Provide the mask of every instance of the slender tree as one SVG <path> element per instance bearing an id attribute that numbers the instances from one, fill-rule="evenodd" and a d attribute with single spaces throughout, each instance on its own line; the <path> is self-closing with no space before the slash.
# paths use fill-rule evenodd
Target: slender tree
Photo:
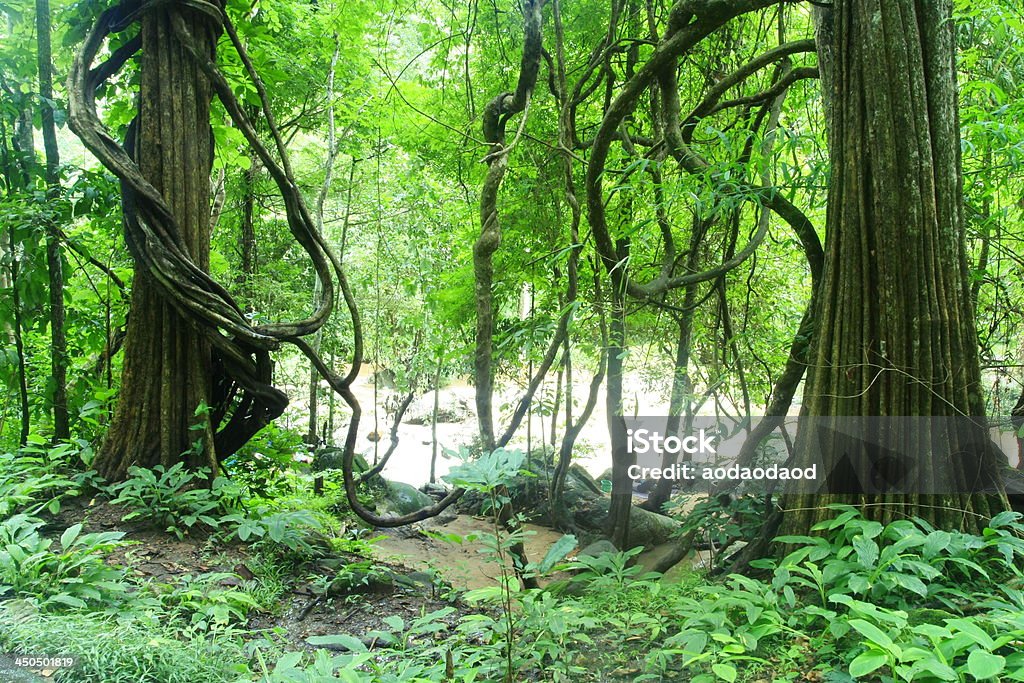
<path id="1" fill-rule="evenodd" d="M 49 280 L 49 315 L 50 321 L 52 400 L 54 438 L 60 440 L 70 437 L 67 398 L 67 349 L 65 328 L 64 283 L 58 225 L 55 216 L 51 215 L 47 218 L 46 233 L 46 257 Z M 45 178 L 47 199 L 51 201 L 57 199 L 60 193 L 59 155 L 54 114 L 50 7 L 49 0 L 36 0 L 37 57 L 40 104 L 40 116 L 45 156 Z"/>

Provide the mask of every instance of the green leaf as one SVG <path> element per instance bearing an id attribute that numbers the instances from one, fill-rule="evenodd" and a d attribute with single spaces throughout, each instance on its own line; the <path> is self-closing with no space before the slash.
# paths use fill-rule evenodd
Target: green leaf
<path id="1" fill-rule="evenodd" d="M 573 535 L 567 534 L 561 537 L 552 545 L 539 565 L 539 569 L 542 574 L 549 572 L 555 564 L 565 558 L 578 544 L 577 538 Z"/>
<path id="2" fill-rule="evenodd" d="M 977 680 L 982 680 L 992 678 L 1001 673 L 1005 667 L 1005 658 L 976 648 L 969 656 L 967 664 L 969 673 Z"/>
<path id="3" fill-rule="evenodd" d="M 67 528 L 62 534 L 60 540 L 61 546 L 65 551 L 72 545 L 82 529 L 82 524 L 80 523 Z"/>
<path id="4" fill-rule="evenodd" d="M 718 678 L 724 680 L 730 683 L 734 683 L 737 678 L 737 671 L 735 667 L 729 664 L 721 663 L 712 664 L 712 670 Z"/>
<path id="5" fill-rule="evenodd" d="M 926 585 L 918 577 L 904 574 L 894 574 L 890 577 L 896 584 L 923 597 L 927 596 L 928 591 Z"/>
<path id="6" fill-rule="evenodd" d="M 856 657 L 850 664 L 849 672 L 851 676 L 858 678 L 873 672 L 888 663 L 888 658 L 886 654 L 877 650 L 869 650 Z"/>
<path id="7" fill-rule="evenodd" d="M 957 618 L 959 619 L 947 619 L 946 623 L 948 627 L 956 629 L 969 637 L 977 644 L 989 651 L 996 649 L 996 645 L 991 636 L 973 621 L 970 619 Z"/>
<path id="8" fill-rule="evenodd" d="M 848 583 L 849 588 L 856 593 L 861 594 L 865 593 L 870 587 L 870 582 L 866 576 L 858 574 L 850 576 Z"/>
<path id="9" fill-rule="evenodd" d="M 1022 513 L 1010 510 L 1002 512 L 994 516 L 989 523 L 989 527 L 994 529 L 1007 526 L 1019 520 L 1023 517 Z"/>
<path id="10" fill-rule="evenodd" d="M 922 551 L 925 557 L 931 557 L 948 547 L 951 541 L 952 537 L 949 532 L 939 530 L 929 533 L 924 544 Z"/>
<path id="11" fill-rule="evenodd" d="M 366 645 L 357 638 L 351 635 L 343 634 L 335 635 L 311 636 L 306 638 L 306 642 L 314 646 L 339 646 L 351 652 L 367 652 Z"/>
<path id="12" fill-rule="evenodd" d="M 63 604 L 74 608 L 81 609 L 86 607 L 87 605 L 84 601 L 76 597 L 62 593 L 53 596 L 46 601 L 49 602 L 54 602 Z"/>
<path id="13" fill-rule="evenodd" d="M 866 538 L 862 535 L 857 535 L 852 540 L 852 544 L 857 554 L 858 562 L 863 568 L 870 568 L 874 566 L 878 559 L 879 555 L 878 545 L 873 540 Z"/>
<path id="14" fill-rule="evenodd" d="M 874 644 L 880 645 L 887 649 L 892 648 L 894 644 L 889 636 L 876 626 L 862 619 L 853 619 L 849 621 L 850 625 Z"/>

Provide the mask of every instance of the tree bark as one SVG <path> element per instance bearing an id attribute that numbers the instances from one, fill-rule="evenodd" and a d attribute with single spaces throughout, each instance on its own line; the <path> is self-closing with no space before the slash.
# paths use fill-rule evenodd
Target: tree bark
<path id="1" fill-rule="evenodd" d="M 169 465 L 184 458 L 189 467 L 217 467 L 212 428 L 201 409 L 211 402 L 212 363 L 210 346 L 175 310 L 148 279 L 145 269 L 137 267 L 127 334 L 120 400 L 106 440 L 94 464 L 98 472 L 109 480 L 124 479 L 129 466 Z M 180 227 L 182 241 L 192 261 L 203 270 L 209 269 L 210 172 L 213 152 L 210 128 L 211 89 L 205 76 L 177 38 L 171 24 L 171 14 L 179 11 L 198 46 L 212 57 L 218 35 L 208 19 L 187 9 L 160 7 L 142 17 L 142 50 L 138 139 L 134 154 L 144 176 L 161 192 Z"/>
<path id="2" fill-rule="evenodd" d="M 951 6 L 947 0 L 924 3 L 913 0 L 836 0 L 833 30 L 819 33 L 833 41 L 822 46 L 826 93 L 832 165 L 824 278 L 818 303 L 817 323 L 804 404 L 808 416 L 968 416 L 977 419 L 970 434 L 953 433 L 929 463 L 918 463 L 912 493 L 899 495 L 832 490 L 824 496 L 802 494 L 786 499 L 782 528 L 783 534 L 803 534 L 832 513 L 825 505 L 839 501 L 860 506 L 867 517 L 883 522 L 915 515 L 944 528 L 977 528 L 1006 505 L 1004 496 L 973 493 L 970 487 L 939 493 L 934 488 L 941 474 L 951 483 L 968 477 L 964 467 L 976 470 L 986 486 L 999 485 L 995 459 L 988 448 L 977 454 L 977 463 L 941 455 L 975 443 L 987 443 L 977 347 L 962 228 L 962 184 Z M 898 452 L 919 452 L 928 435 L 901 428 L 878 436 Z M 801 429 L 797 436 L 796 462 L 809 463 L 812 446 L 811 431 Z"/>

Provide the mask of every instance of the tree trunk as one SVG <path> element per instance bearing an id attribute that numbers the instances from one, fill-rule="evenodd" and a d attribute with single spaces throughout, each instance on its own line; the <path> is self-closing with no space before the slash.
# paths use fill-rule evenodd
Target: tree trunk
<path id="1" fill-rule="evenodd" d="M 57 217 L 49 216 L 46 227 L 46 256 L 49 279 L 49 308 L 51 347 L 52 404 L 54 436 L 55 440 L 66 440 L 70 437 L 67 398 L 67 355 L 65 330 L 64 283 Z M 60 193 L 59 160 L 53 101 L 50 9 L 49 0 L 36 0 L 37 55 L 42 135 L 45 153 L 45 180 L 47 188 L 47 198 L 52 201 L 58 198 Z"/>
<path id="2" fill-rule="evenodd" d="M 8 231 L 10 258 L 10 278 L 12 293 L 12 315 L 13 319 L 12 334 L 17 357 L 18 371 L 17 375 L 19 404 L 20 410 L 19 445 L 26 445 L 31 426 L 31 420 L 27 379 L 27 369 L 24 346 L 19 274 L 19 260 L 17 256 L 14 226 L 9 226 Z"/>
<path id="3" fill-rule="evenodd" d="M 693 420 L 693 383 L 688 370 L 690 356 L 693 325 L 699 287 L 699 282 L 685 285 L 681 312 L 676 317 L 678 330 L 666 434 L 678 436 L 688 432 Z M 692 225 L 691 236 L 686 259 L 686 272 L 698 272 L 700 249 L 710 223 L 695 218 Z M 651 511 L 661 513 L 665 504 L 670 500 L 674 483 L 673 479 L 659 479 L 642 507 Z M 663 454 L 661 466 L 666 469 L 676 462 L 678 455 L 667 452 Z M 680 430 L 684 411 L 687 424 Z"/>
<path id="4" fill-rule="evenodd" d="M 628 468 L 636 462 L 636 455 L 629 450 L 622 402 L 623 396 L 624 360 L 626 352 L 626 299 L 625 284 L 619 271 L 613 271 L 610 276 L 612 281 L 611 306 L 607 367 L 606 405 L 612 461 L 612 488 L 607 525 L 607 536 L 620 551 L 629 549 L 629 524 L 633 493 L 633 482 L 628 473 Z M 618 246 L 620 260 L 626 259 L 628 247 L 623 239 Z"/>
<path id="5" fill-rule="evenodd" d="M 834 30 L 819 33 L 833 40 L 821 50 L 833 60 L 826 65 L 826 106 L 831 125 L 832 170 L 827 223 L 826 265 L 818 307 L 816 332 L 804 402 L 808 416 L 985 416 L 962 229 L 962 185 L 951 7 L 947 0 L 924 3 L 913 0 L 838 0 L 834 5 Z M 977 419 L 968 431 L 955 430 L 941 449 L 923 451 L 929 435 L 906 429 L 905 422 L 888 424 L 890 431 L 873 435 L 897 452 L 933 452 L 933 460 L 917 464 L 912 479 L 899 495 L 831 488 L 824 497 L 804 494 L 787 498 L 782 527 L 783 534 L 802 534 L 832 513 L 825 505 L 842 501 L 860 506 L 866 516 L 884 522 L 916 515 L 944 528 L 976 528 L 1005 506 L 1005 496 L 976 494 L 971 486 L 938 490 L 940 474 L 950 483 L 979 476 L 982 485 L 998 487 L 998 473 L 991 448 L 969 450 L 972 443 L 988 443 L 983 419 Z M 813 438 L 810 429 L 800 429 L 796 449 L 797 462 L 809 464 L 815 445 L 828 455 L 838 450 Z M 977 461 L 941 455 L 977 451 Z"/>
<path id="6" fill-rule="evenodd" d="M 123 479 L 129 466 L 169 465 L 184 458 L 189 467 L 217 467 L 212 428 L 201 409 L 211 401 L 211 353 L 208 343 L 162 298 L 142 268 L 136 269 L 125 349 L 124 366 L 119 403 L 103 449 L 94 463 L 98 472 L 109 480 Z M 210 171 L 213 152 L 210 125 L 211 91 L 207 80 L 173 33 L 170 15 L 179 11 L 198 46 L 213 55 L 217 34 L 206 18 L 187 9 L 161 7 L 148 12 L 142 20 L 142 51 L 138 140 L 134 153 L 143 174 L 164 196 L 182 232 L 181 239 L 194 263 L 205 271 L 209 264 Z"/>

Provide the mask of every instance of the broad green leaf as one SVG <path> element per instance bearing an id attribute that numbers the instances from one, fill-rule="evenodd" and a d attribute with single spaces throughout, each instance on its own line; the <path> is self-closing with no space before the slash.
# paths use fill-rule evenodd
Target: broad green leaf
<path id="1" fill-rule="evenodd" d="M 82 524 L 80 523 L 67 528 L 62 534 L 60 539 L 61 547 L 65 550 L 69 549 L 82 530 Z"/>
<path id="2" fill-rule="evenodd" d="M 561 537 L 552 545 L 539 565 L 539 569 L 542 574 L 549 572 L 555 564 L 565 558 L 578 544 L 577 538 L 571 534 L 566 534 Z"/>
<path id="3" fill-rule="evenodd" d="M 875 650 L 868 650 L 857 657 L 851 662 L 849 672 L 852 677 L 859 678 L 875 671 L 888 663 L 888 658 L 885 653 Z"/>
<path id="4" fill-rule="evenodd" d="M 729 664 L 723 663 L 717 663 L 712 665 L 712 670 L 719 679 L 727 681 L 729 683 L 734 683 L 737 678 L 737 671 L 735 667 Z"/>
<path id="5" fill-rule="evenodd" d="M 862 619 L 853 619 L 849 621 L 850 625 L 864 636 L 871 642 L 887 649 L 893 648 L 894 644 L 889 636 L 876 626 Z"/>
<path id="6" fill-rule="evenodd" d="M 363 652 L 367 651 L 366 645 L 360 640 L 354 636 L 345 634 L 334 635 L 312 636 L 306 638 L 306 642 L 314 646 L 340 646 L 351 652 Z"/>
<path id="7" fill-rule="evenodd" d="M 976 649 L 969 654 L 967 663 L 969 673 L 977 680 L 983 680 L 995 677 L 1003 671 L 1005 667 L 1005 658 L 999 655 L 993 654 L 980 649 Z"/>

